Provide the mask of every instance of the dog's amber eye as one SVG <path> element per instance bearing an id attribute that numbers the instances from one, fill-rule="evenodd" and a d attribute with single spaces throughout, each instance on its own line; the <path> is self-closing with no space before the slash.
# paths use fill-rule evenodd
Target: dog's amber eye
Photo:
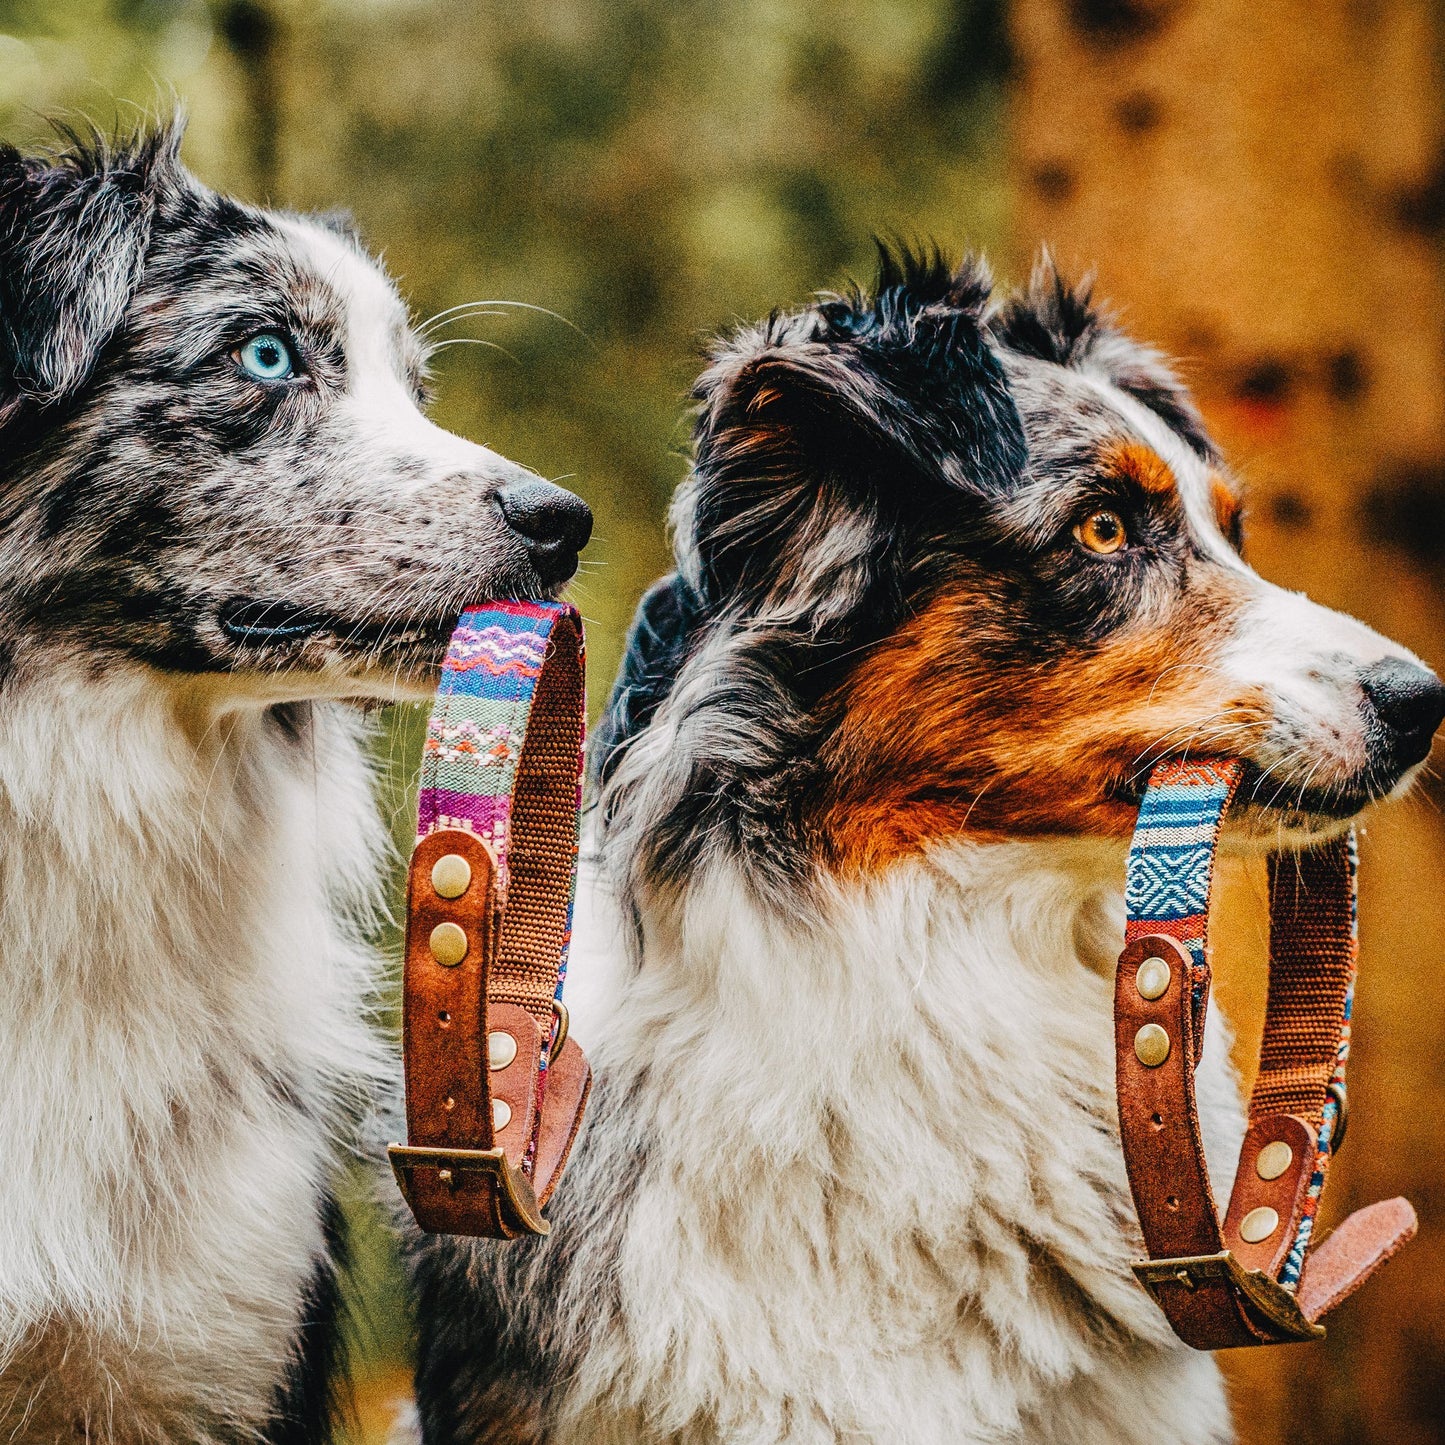
<path id="1" fill-rule="evenodd" d="M 1076 539 L 1088 550 L 1097 554 L 1106 555 L 1117 552 L 1127 544 L 1127 532 L 1123 521 L 1117 513 L 1109 510 L 1101 510 L 1090 515 L 1075 526 L 1073 532 Z"/>

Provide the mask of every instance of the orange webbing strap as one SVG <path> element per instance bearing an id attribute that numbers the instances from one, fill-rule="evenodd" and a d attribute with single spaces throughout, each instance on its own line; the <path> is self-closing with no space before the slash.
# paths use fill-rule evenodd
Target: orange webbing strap
<path id="1" fill-rule="evenodd" d="M 1193 1086 L 1208 1000 L 1207 917 L 1220 820 L 1237 787 L 1241 766 L 1235 759 L 1161 763 L 1150 779 L 1129 859 L 1127 944 L 1120 959 L 1115 996 L 1117 1089 L 1121 1135 L 1129 1178 L 1149 1258 L 1133 1267 L 1180 1337 L 1195 1348 L 1213 1349 L 1318 1338 L 1325 1332 L 1318 1321 L 1415 1233 L 1415 1213 L 1404 1199 L 1386 1201 L 1354 1214 L 1311 1253 L 1314 1220 L 1328 1165 L 1342 1131 L 1345 1065 L 1355 968 L 1355 868 L 1352 836 L 1271 860 L 1270 978 L 1260 1069 L 1232 1196 L 1221 1223 L 1205 1162 Z"/>
<path id="2" fill-rule="evenodd" d="M 452 639 L 428 732 L 419 805 L 419 838 L 409 870 L 403 997 L 403 1034 L 408 1142 L 389 1149 L 397 1180 L 421 1227 L 429 1231 L 504 1238 L 549 1232 L 541 1214 L 575 1139 L 590 1086 L 590 1070 L 576 1042 L 568 1038 L 561 998 L 576 870 L 584 696 L 581 624 L 574 609 L 557 604 L 504 603 L 465 613 Z"/>

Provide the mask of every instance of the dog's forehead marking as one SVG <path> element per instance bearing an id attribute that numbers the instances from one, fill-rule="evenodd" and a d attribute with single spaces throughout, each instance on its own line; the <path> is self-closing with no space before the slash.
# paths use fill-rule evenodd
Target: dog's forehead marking
<path id="1" fill-rule="evenodd" d="M 436 473 L 498 471 L 507 465 L 496 454 L 436 425 L 419 410 L 412 380 L 420 357 L 405 307 L 385 272 L 365 254 L 321 226 L 297 217 L 284 221 L 302 256 L 340 303 L 345 316 L 346 390 L 342 411 L 357 432 L 429 463 Z M 420 490 L 427 485 L 426 475 L 402 484 Z"/>
<path id="2" fill-rule="evenodd" d="M 1215 491 L 1224 482 L 1221 474 L 1202 459 L 1155 412 L 1108 382 L 1083 372 L 1079 376 L 1092 394 L 1120 417 L 1127 429 L 1114 445 L 1133 450 L 1141 445 L 1154 453 L 1171 474 L 1192 533 L 1210 559 L 1241 572 L 1251 571 L 1223 535 Z"/>
<path id="3" fill-rule="evenodd" d="M 1145 491 L 1161 495 L 1179 492 L 1178 480 L 1173 470 L 1154 448 L 1131 438 L 1120 438 L 1105 444 L 1100 459 L 1105 469 L 1117 475 L 1128 478 Z"/>
<path id="4" fill-rule="evenodd" d="M 325 286 L 338 298 L 344 308 L 347 356 L 354 387 L 379 373 L 401 378 L 407 373 L 407 358 L 404 351 L 408 313 L 389 280 L 376 264 L 352 245 L 311 221 L 287 217 L 278 221 Z"/>

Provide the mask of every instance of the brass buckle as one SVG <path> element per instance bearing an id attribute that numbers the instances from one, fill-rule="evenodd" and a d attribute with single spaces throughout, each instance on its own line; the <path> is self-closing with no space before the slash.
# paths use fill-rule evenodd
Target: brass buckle
<path id="1" fill-rule="evenodd" d="M 530 1180 L 508 1160 L 502 1148 L 475 1150 L 415 1146 L 392 1143 L 388 1147 L 388 1153 L 398 1185 L 409 1206 L 415 1208 L 410 1187 L 411 1171 L 417 1168 L 436 1168 L 440 1176 L 464 1172 L 488 1174 L 496 1181 L 498 1201 L 506 1224 L 516 1232 L 545 1236 L 550 1233 L 550 1225 L 542 1216 Z"/>
<path id="2" fill-rule="evenodd" d="M 1228 1249 L 1217 1254 L 1131 1262 L 1131 1268 L 1143 1287 L 1162 1308 L 1165 1302 L 1159 1291 L 1171 1287 L 1193 1291 L 1203 1284 L 1222 1283 L 1236 1289 L 1249 1307 L 1288 1341 L 1304 1341 L 1324 1338 L 1325 1327 L 1313 1322 L 1303 1315 L 1295 1295 L 1261 1270 L 1244 1268 Z"/>

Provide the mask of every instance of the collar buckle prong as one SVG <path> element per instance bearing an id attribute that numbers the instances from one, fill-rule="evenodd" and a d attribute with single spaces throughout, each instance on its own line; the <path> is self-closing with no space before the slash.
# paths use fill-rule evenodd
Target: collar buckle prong
<path id="1" fill-rule="evenodd" d="M 1245 1268 L 1228 1249 L 1217 1254 L 1134 1261 L 1130 1266 L 1143 1287 L 1163 1307 L 1162 1290 L 1178 1287 L 1193 1292 L 1210 1285 L 1233 1286 L 1250 1310 L 1259 1316 L 1261 1324 L 1280 1341 L 1307 1341 L 1324 1337 L 1326 1328 L 1304 1316 L 1294 1294 L 1261 1270 Z"/>

